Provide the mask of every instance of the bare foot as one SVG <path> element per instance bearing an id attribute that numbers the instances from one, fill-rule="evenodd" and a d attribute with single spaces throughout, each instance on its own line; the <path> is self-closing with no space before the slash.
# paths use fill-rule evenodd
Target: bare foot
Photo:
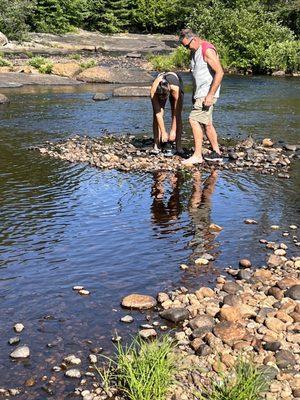
<path id="1" fill-rule="evenodd" d="M 169 139 L 172 143 L 173 142 L 176 140 L 176 132 L 172 131 L 171 131 L 169 135 Z"/>
<path id="2" fill-rule="evenodd" d="M 192 165 L 199 164 L 203 163 L 203 159 L 202 157 L 194 156 L 194 155 L 189 158 L 183 161 L 182 162 L 183 165 L 188 165 L 186 166 Z"/>

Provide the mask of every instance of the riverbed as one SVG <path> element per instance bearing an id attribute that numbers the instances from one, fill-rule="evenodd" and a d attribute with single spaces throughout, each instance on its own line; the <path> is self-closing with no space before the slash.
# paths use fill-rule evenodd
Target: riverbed
<path id="1" fill-rule="evenodd" d="M 132 99 L 113 98 L 104 102 L 93 102 L 92 97 L 96 90 L 111 94 L 112 85 L 84 85 L 77 87 L 40 87 L 34 86 L 0 90 L 10 98 L 10 105 L 1 106 L 0 133 L 1 230 L 0 247 L 0 325 L 1 329 L 0 352 L 0 387 L 22 387 L 26 379 L 34 377 L 37 383 L 18 398 L 31 399 L 48 398 L 42 390 L 44 375 L 50 376 L 52 367 L 60 363 L 64 355 L 75 353 L 84 360 L 92 347 L 100 346 L 109 354 L 112 348 L 111 337 L 116 331 L 126 338 L 145 320 L 145 314 L 133 311 L 135 321 L 129 328 L 118 321 L 126 313 L 119 305 L 122 297 L 133 292 L 155 295 L 158 291 L 183 286 L 193 289 L 214 282 L 216 276 L 230 265 L 237 266 L 239 258 L 250 258 L 254 265 L 261 266 L 265 262 L 266 252 L 261 250 L 259 239 L 277 240 L 288 226 L 299 222 L 299 160 L 293 163 L 290 179 L 285 180 L 252 172 L 229 172 L 188 174 L 160 173 L 154 175 L 139 173 L 122 173 L 115 171 L 101 171 L 89 166 L 43 157 L 36 152 L 28 151 L 28 147 L 66 138 L 75 134 L 97 137 L 107 133 L 151 136 L 152 115 L 148 98 Z M 237 139 L 251 135 L 257 140 L 267 137 L 279 143 L 299 144 L 299 80 L 294 78 L 245 77 L 227 76 L 224 80 L 221 98 L 216 107 L 215 123 L 221 138 Z M 22 322 L 26 328 L 19 337 L 31 348 L 31 358 L 24 362 L 12 362 L 9 357 L 12 348 L 6 342 L 15 335 L 12 328 L 16 322 Z M 178 267 L 183 263 L 188 264 L 204 253 L 211 253 L 216 260 L 207 267 L 183 271 Z M 184 132 L 188 143 L 192 136 L 187 122 L 191 101 L 191 86 L 189 78 L 185 76 Z M 57 373 L 54 398 L 65 398 L 75 385 Z M 83 285 L 92 294 L 82 297 L 72 290 L 73 285 Z M 224 228 L 219 235 L 211 234 L 208 228 L 212 222 Z M 290 245 L 290 255 L 300 253 L 290 237 L 283 240 Z M 259 224 L 249 226 L 244 224 L 245 218 L 254 218 Z M 271 230 L 271 225 L 280 225 L 280 231 Z"/>

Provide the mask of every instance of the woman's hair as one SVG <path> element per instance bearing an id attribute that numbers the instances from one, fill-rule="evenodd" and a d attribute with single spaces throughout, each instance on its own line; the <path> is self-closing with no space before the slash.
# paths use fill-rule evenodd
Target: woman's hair
<path id="1" fill-rule="evenodd" d="M 161 80 L 163 81 L 160 81 L 157 87 L 156 92 L 158 96 L 163 98 L 168 96 L 170 91 L 170 87 L 168 81 L 164 79 Z"/>

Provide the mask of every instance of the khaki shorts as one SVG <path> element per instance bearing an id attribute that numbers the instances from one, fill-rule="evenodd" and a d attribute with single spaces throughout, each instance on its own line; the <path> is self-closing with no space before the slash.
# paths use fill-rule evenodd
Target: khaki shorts
<path id="1" fill-rule="evenodd" d="M 189 116 L 189 118 L 200 123 L 201 124 L 208 125 L 212 123 L 213 105 L 210 106 L 208 111 L 203 111 L 202 108 L 202 104 L 204 101 L 205 97 L 197 98 L 193 106 L 193 108 Z M 215 104 L 218 98 L 214 98 L 213 100 L 213 104 Z"/>

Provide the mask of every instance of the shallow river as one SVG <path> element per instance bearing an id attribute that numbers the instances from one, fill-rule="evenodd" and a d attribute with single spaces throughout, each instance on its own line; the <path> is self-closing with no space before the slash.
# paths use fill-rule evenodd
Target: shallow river
<path id="1" fill-rule="evenodd" d="M 130 327 L 121 326 L 119 319 L 126 312 L 119 307 L 121 296 L 134 292 L 156 295 L 157 291 L 182 286 L 193 288 L 214 282 L 215 276 L 230 265 L 237 266 L 239 258 L 250 258 L 255 265 L 263 265 L 266 255 L 258 238 L 279 239 L 282 231 L 271 231 L 270 226 L 277 223 L 284 230 L 292 223 L 299 223 L 299 161 L 294 163 L 289 180 L 246 172 L 240 173 L 222 172 L 211 175 L 129 174 L 102 171 L 83 165 L 77 165 L 44 157 L 26 149 L 30 146 L 79 134 L 97 136 L 107 132 L 151 135 L 152 116 L 148 99 L 129 99 L 113 98 L 105 102 L 92 102 L 94 91 L 111 91 L 111 86 L 82 86 L 78 87 L 27 87 L 0 91 L 11 99 L 11 105 L 0 107 L 0 225 L 0 387 L 19 387 L 30 377 L 37 378 L 37 384 L 19 399 L 46 399 L 47 395 L 41 389 L 43 375 L 50 376 L 53 365 L 59 364 L 65 354 L 74 353 L 86 359 L 90 347 L 101 346 L 108 351 L 112 348 L 110 338 L 116 328 L 124 336 L 134 332 L 145 316 L 138 312 L 132 313 L 136 320 Z M 289 143 L 299 143 L 300 80 L 289 78 L 278 79 L 263 77 L 225 77 L 222 96 L 216 108 L 215 121 L 221 138 L 237 138 L 251 133 L 257 140 L 266 137 Z M 12 328 L 17 321 L 26 325 L 20 341 L 29 345 L 32 354 L 28 361 L 15 363 L 8 358 L 12 348 L 6 341 L 15 335 Z M 181 271 L 178 265 L 189 262 L 207 252 L 217 258 L 209 269 Z M 58 373 L 55 398 L 64 399 L 74 386 L 73 382 L 67 384 Z M 190 85 L 187 77 L 184 115 L 186 138 L 191 136 L 187 121 L 191 100 Z M 72 290 L 72 285 L 82 285 L 91 292 L 91 296 L 81 297 Z M 213 222 L 222 226 L 224 230 L 215 238 L 207 228 Z M 284 238 L 289 247 L 289 255 L 296 254 L 297 249 L 289 239 Z M 244 218 L 257 219 L 258 225 L 243 225 Z M 48 348 L 46 343 L 54 343 L 54 347 Z"/>

